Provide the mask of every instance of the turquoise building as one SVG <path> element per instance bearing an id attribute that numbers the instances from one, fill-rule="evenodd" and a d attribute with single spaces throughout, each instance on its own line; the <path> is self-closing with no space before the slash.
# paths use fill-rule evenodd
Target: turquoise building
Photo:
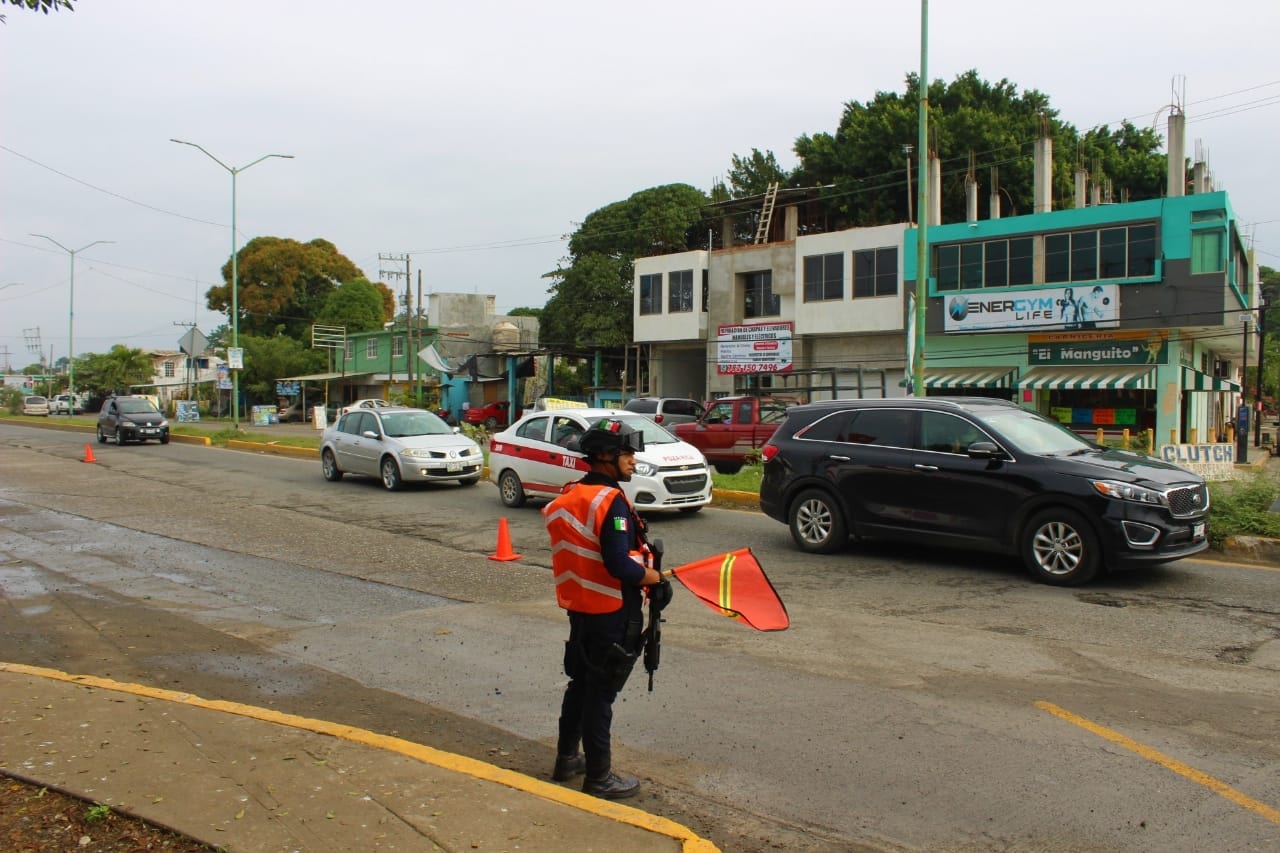
<path id="1" fill-rule="evenodd" d="M 1219 191 L 1125 203 L 1096 205 L 1010 217 L 930 226 L 925 347 L 926 393 L 1004 395 L 1085 433 L 1154 430 L 1156 444 L 1222 440 L 1241 400 L 1241 367 L 1247 351 L 1256 351 L 1254 320 L 1259 303 L 1258 270 L 1226 193 Z M 902 255 L 906 293 L 916 290 L 918 228 L 906 230 Z"/>

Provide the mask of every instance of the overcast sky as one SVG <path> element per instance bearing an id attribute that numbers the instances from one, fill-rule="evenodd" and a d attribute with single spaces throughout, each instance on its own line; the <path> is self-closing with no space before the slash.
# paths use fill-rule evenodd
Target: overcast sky
<path id="1" fill-rule="evenodd" d="M 36 233 L 74 249 L 105 240 L 75 256 L 74 349 L 102 353 L 114 344 L 173 349 L 189 322 L 208 332 L 227 319 L 204 309 L 204 296 L 231 252 L 231 174 L 193 147 L 171 143 L 173 137 L 198 143 L 228 166 L 241 168 L 267 153 L 295 156 L 260 162 L 237 177 L 237 245 L 257 236 L 329 239 L 373 280 L 379 280 L 380 254 L 412 253 L 413 282 L 421 269 L 425 291 L 494 293 L 500 310 L 546 303 L 546 274 L 566 252 L 565 238 L 588 213 L 651 186 L 683 181 L 705 191 L 729 169 L 731 155 L 772 149 L 785 169 L 795 165 L 794 138 L 836 129 L 844 103 L 902 89 L 905 74 L 920 70 L 920 7 L 916 2 L 667 2 L 430 2 L 426 0 L 213 0 L 182 2 L 78 0 L 75 12 L 40 15 L 9 6 L 0 33 L 0 367 L 33 364 L 36 329 L 44 355 L 66 356 L 71 309 L 70 256 Z M 1078 0 L 1069 4 L 1015 0 L 935 0 L 930 6 L 929 77 L 949 80 L 966 70 L 1046 93 L 1062 119 L 1082 129 L 1126 120 L 1164 130 L 1164 109 L 1185 91 L 1188 155 L 1201 148 L 1267 266 L 1280 267 L 1280 66 L 1275 62 L 1280 4 L 1270 0 L 1211 4 L 1178 0 Z"/>

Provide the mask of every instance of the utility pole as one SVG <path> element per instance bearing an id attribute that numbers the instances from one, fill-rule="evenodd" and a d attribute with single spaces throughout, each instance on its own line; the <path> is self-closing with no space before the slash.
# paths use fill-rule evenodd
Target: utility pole
<path id="1" fill-rule="evenodd" d="M 422 308 L 423 300 L 423 292 L 422 271 L 420 267 L 418 273 L 417 290 L 418 308 L 414 315 L 414 322 L 416 343 L 412 348 L 411 359 L 415 367 L 419 352 L 422 347 L 421 341 L 422 337 L 421 325 L 423 312 Z M 418 380 L 416 392 L 415 405 L 423 406 L 422 389 L 423 378 L 422 371 L 418 369 Z"/>
<path id="2" fill-rule="evenodd" d="M 379 254 L 379 262 L 404 262 L 403 272 L 397 269 L 379 269 L 380 278 L 394 280 L 404 277 L 404 301 L 406 337 L 412 342 L 410 331 L 410 317 L 412 316 L 411 271 L 410 267 L 411 261 L 410 255 L 406 253 L 402 255 L 389 255 Z M 408 388 L 413 389 L 413 367 L 411 359 L 406 359 Z M 388 391 L 393 381 L 393 361 L 389 361 Z M 394 337 L 394 326 L 387 344 L 391 348 Z"/>
<path id="3" fill-rule="evenodd" d="M 1259 342 L 1258 357 L 1258 365 L 1255 384 L 1254 441 L 1255 448 L 1261 446 L 1263 374 L 1265 357 L 1267 306 L 1265 298 L 1263 296 L 1257 309 L 1258 317 L 1258 338 Z"/>

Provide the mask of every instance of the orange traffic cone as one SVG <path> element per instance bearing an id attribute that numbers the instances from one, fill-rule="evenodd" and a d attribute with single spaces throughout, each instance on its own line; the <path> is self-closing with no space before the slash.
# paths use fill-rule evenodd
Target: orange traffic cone
<path id="1" fill-rule="evenodd" d="M 86 444 L 84 457 L 82 461 L 86 463 L 92 463 L 96 462 L 92 449 L 91 444 Z"/>
<path id="2" fill-rule="evenodd" d="M 521 555 L 513 552 L 509 532 L 507 518 L 502 518 L 499 520 L 497 552 L 489 556 L 489 560 L 500 561 L 511 561 L 520 559 Z"/>

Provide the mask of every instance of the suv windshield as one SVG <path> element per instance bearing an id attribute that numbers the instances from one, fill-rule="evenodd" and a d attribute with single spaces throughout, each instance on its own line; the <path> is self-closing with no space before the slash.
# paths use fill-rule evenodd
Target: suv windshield
<path id="1" fill-rule="evenodd" d="M 147 400 L 133 399 L 122 399 L 117 402 L 118 411 L 123 414 L 159 414 L 159 410 Z"/>
<path id="2" fill-rule="evenodd" d="M 974 415 L 1024 451 L 1039 455 L 1056 455 L 1092 449 L 1093 445 L 1075 433 L 1058 423 L 1033 412 L 1023 409 L 999 409 Z"/>

